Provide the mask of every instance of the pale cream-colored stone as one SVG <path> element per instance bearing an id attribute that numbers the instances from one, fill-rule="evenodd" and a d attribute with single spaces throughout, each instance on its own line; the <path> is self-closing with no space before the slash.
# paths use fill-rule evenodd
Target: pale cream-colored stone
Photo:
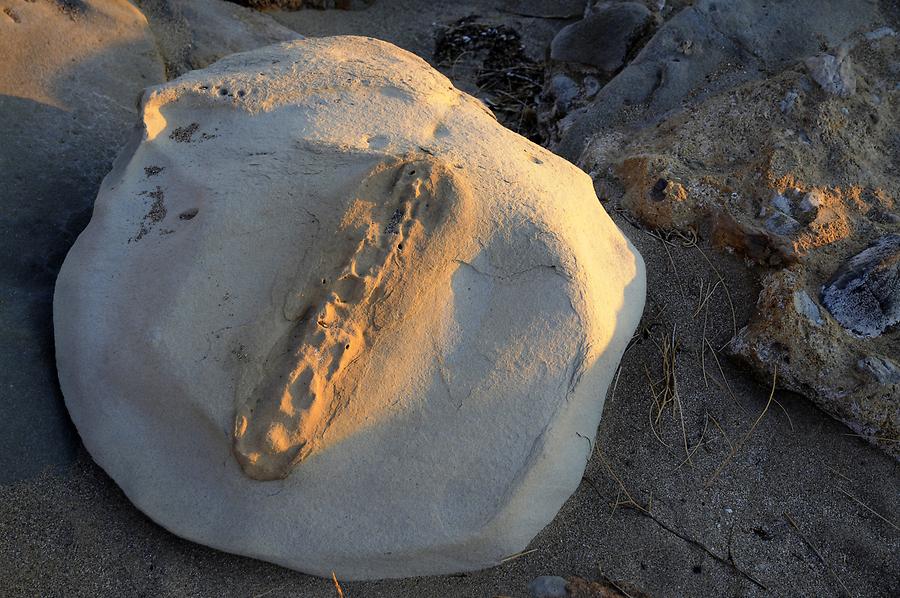
<path id="1" fill-rule="evenodd" d="M 101 188 L 92 221 L 66 259 L 56 287 L 54 310 L 59 374 L 68 407 L 88 449 L 138 507 L 172 532 L 208 545 L 317 574 L 353 579 L 445 573 L 487 567 L 524 548 L 579 484 L 614 371 L 641 315 L 645 291 L 642 259 L 602 210 L 586 173 L 499 125 L 478 101 L 460 92 L 421 59 L 386 43 L 360 37 L 335 37 L 292 42 L 232 56 L 144 93 L 142 125 Z"/>

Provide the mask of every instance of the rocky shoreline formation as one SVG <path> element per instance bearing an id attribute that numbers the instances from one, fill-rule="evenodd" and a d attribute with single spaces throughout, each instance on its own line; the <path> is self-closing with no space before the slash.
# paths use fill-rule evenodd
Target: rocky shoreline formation
<path id="1" fill-rule="evenodd" d="M 897 133 L 900 110 L 900 42 L 880 4 L 786 2 L 776 5 L 702 0 L 672 14 L 632 2 L 601 2 L 591 6 L 583 20 L 560 31 L 551 49 L 543 107 L 552 147 L 590 172 L 608 209 L 621 209 L 644 227 L 678 243 L 704 241 L 743 258 L 762 284 L 755 313 L 730 341 L 729 351 L 765 378 L 808 397 L 821 408 L 898 459 L 900 452 L 900 254 L 896 238 L 900 230 L 900 181 L 896 167 L 900 143 Z M 611 36 L 618 41 L 603 46 L 611 55 L 598 57 L 590 40 Z"/>

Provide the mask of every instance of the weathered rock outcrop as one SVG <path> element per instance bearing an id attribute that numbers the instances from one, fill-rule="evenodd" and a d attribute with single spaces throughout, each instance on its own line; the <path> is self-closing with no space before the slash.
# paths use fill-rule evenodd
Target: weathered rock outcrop
<path id="1" fill-rule="evenodd" d="M 51 324 L 51 298 L 54 279 L 66 252 L 90 217 L 90 209 L 102 179 L 125 140 L 137 114 L 136 98 L 144 87 L 164 81 L 163 65 L 142 14 L 125 0 L 36 1 L 0 0 L 0 174 L 0 327 L 8 336 L 0 348 L 0 386 L 4 393 L 6 431 L 0 438 L 0 483 L 34 475 L 48 465 L 67 463 L 74 455 L 77 439 L 66 415 L 54 375 Z"/>
<path id="2" fill-rule="evenodd" d="M 190 70 L 203 68 L 223 57 L 236 52 L 251 50 L 278 42 L 302 39 L 300 35 L 283 26 L 267 15 L 224 0 L 138 0 L 139 6 L 147 17 L 165 60 L 169 78 L 174 78 Z"/>
<path id="3" fill-rule="evenodd" d="M 890 234 L 875 240 L 872 245 L 843 263 L 824 287 L 822 293 L 822 302 L 843 327 L 863 337 L 878 337 L 891 327 L 900 323 L 900 234 Z"/>
<path id="4" fill-rule="evenodd" d="M 815 60 L 800 60 L 761 81 L 751 81 L 672 113 L 657 125 L 629 132 L 619 130 L 596 135 L 582 159 L 609 197 L 644 226 L 667 234 L 673 232 L 740 256 L 758 274 L 762 287 L 754 315 L 733 340 L 730 350 L 769 380 L 777 376 L 777 386 L 805 394 L 817 405 L 893 455 L 900 457 L 900 386 L 894 373 L 900 340 L 900 278 L 898 274 L 900 227 L 900 180 L 895 166 L 900 90 L 895 83 L 895 61 L 900 45 L 892 34 L 874 36 L 861 32 Z M 852 80 L 853 93 L 842 93 L 831 76 L 817 71 L 829 55 L 832 76 Z"/>
<path id="5" fill-rule="evenodd" d="M 630 127 L 652 125 L 664 119 L 672 111 L 748 81 L 759 79 L 819 52 L 822 46 L 835 47 L 857 31 L 877 28 L 885 22 L 878 2 L 868 1 L 849 4 L 843 0 L 789 0 L 777 3 L 747 2 L 740 0 L 699 0 L 671 16 L 614 79 L 596 92 L 589 76 L 579 83 L 591 100 L 559 121 L 556 133 L 560 139 L 553 149 L 578 164 L 595 139 L 625 124 Z"/>
<path id="6" fill-rule="evenodd" d="M 67 257 L 57 284 L 54 315 L 60 380 L 69 409 L 88 449 L 137 506 L 168 529 L 202 543 L 313 573 L 351 579 L 442 573 L 486 567 L 523 548 L 578 486 L 615 367 L 640 317 L 645 290 L 642 260 L 598 204 L 589 178 L 570 164 L 500 126 L 480 102 L 458 91 L 419 57 L 368 38 L 340 37 L 293 42 L 232 56 L 143 94 L 143 125 L 103 183 L 91 222 Z"/>

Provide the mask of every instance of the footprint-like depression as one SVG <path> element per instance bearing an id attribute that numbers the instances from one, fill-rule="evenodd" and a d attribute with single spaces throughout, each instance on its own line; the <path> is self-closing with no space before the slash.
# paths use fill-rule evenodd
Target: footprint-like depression
<path id="1" fill-rule="evenodd" d="M 297 304 L 282 336 L 271 348 L 261 370 L 254 368 L 247 373 L 255 379 L 239 386 L 234 428 L 234 452 L 247 476 L 261 480 L 282 479 L 313 450 L 348 395 L 350 367 L 375 340 L 383 324 L 414 310 L 420 288 L 445 275 L 455 264 L 444 251 L 453 238 L 464 232 L 468 223 L 467 194 L 451 169 L 426 156 L 381 163 L 362 181 L 336 231 L 318 245 L 319 267 L 307 277 L 307 287 L 290 291 Z"/>

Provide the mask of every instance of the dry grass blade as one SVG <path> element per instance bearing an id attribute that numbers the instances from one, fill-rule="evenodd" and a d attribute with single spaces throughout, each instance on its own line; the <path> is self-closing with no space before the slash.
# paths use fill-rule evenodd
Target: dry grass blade
<path id="1" fill-rule="evenodd" d="M 632 496 L 622 481 L 612 468 L 602 451 L 597 450 L 598 454 L 609 474 L 618 486 L 617 499 L 613 511 L 620 505 L 630 507 L 649 518 L 661 528 L 677 537 L 683 541 L 702 550 L 715 560 L 731 568 L 742 577 L 764 590 L 769 591 L 767 587 L 758 580 L 738 567 L 731 559 L 727 559 L 718 554 L 701 541 L 694 539 L 670 525 L 653 514 L 649 502 L 647 508 L 642 507 Z M 628 499 L 621 502 L 618 498 L 618 494 L 624 494 Z M 592 482 L 591 485 L 599 496 L 603 496 Z"/>
<path id="2" fill-rule="evenodd" d="M 755 429 L 765 416 L 774 399 L 777 377 L 777 365 L 773 374 L 773 382 L 768 400 L 763 410 L 753 423 L 750 428 L 737 444 L 733 447 L 726 459 L 721 463 L 707 482 L 704 487 L 708 487 L 713 484 L 720 474 L 736 455 L 740 450 L 752 434 Z"/>
<path id="3" fill-rule="evenodd" d="M 717 268 L 713 264 L 700 247 L 700 246 L 695 243 L 694 245 L 701 255 L 711 268 L 722 284 L 726 294 L 726 298 L 728 302 L 731 313 L 732 323 L 732 338 L 737 337 L 736 312 L 729 288 L 723 277 Z"/>
<path id="4" fill-rule="evenodd" d="M 250 598 L 262 598 L 282 589 L 288 584 L 284 583 L 263 592 L 254 595 Z"/>
<path id="5" fill-rule="evenodd" d="M 687 296 L 677 267 L 670 251 L 668 247 L 669 243 L 666 241 L 661 239 L 663 247 L 668 257 L 670 263 L 673 269 L 678 288 L 684 300 L 687 301 Z"/>
<path id="6" fill-rule="evenodd" d="M 827 465 L 823 466 L 828 470 L 847 481 L 853 484 L 857 483 L 856 482 L 850 478 L 841 473 L 837 470 Z"/>
<path id="7" fill-rule="evenodd" d="M 724 388 L 734 403 L 740 408 L 742 412 L 746 413 L 746 409 L 744 407 L 737 399 L 731 389 L 715 350 L 707 339 L 706 344 L 713 356 L 720 374 L 722 377 Z M 717 381 L 713 377 L 713 381 Z"/>
<path id="8" fill-rule="evenodd" d="M 706 413 L 704 419 L 704 426 L 699 440 L 690 453 L 676 468 L 677 469 L 689 462 L 698 449 L 705 444 L 705 438 L 708 427 L 710 414 Z"/>
<path id="9" fill-rule="evenodd" d="M 719 279 L 711 288 L 705 296 L 697 307 L 692 315 L 693 318 L 696 318 L 704 307 L 708 304 L 710 298 L 712 297 L 719 285 L 723 283 L 722 279 Z M 701 286 L 701 293 L 702 291 L 702 284 Z"/>
<path id="10" fill-rule="evenodd" d="M 776 399 L 775 398 L 774 402 L 781 410 L 785 415 L 788 421 L 789 427 L 792 433 L 794 431 L 794 427 L 792 421 L 792 419 L 789 414 L 785 408 L 781 403 L 781 402 Z"/>
<path id="11" fill-rule="evenodd" d="M 841 433 L 840 436 L 845 436 L 861 438 L 869 441 L 876 440 L 882 442 L 894 442 L 892 443 L 900 442 L 900 439 L 896 438 L 892 438 L 876 436 L 868 436 L 860 434 L 852 433 Z"/>
<path id="12" fill-rule="evenodd" d="M 628 500 L 622 501 L 617 500 L 614 506 L 614 509 L 621 505 L 622 506 L 630 507 L 649 515 L 651 511 L 637 503 L 627 489 L 622 481 L 614 471 L 605 457 L 602 451 L 598 450 L 597 453 L 612 478 L 617 484 L 621 492 L 626 496 Z M 595 491 L 597 490 L 595 486 Z"/>
<path id="13" fill-rule="evenodd" d="M 332 580 L 334 584 L 338 598 L 344 598 L 344 594 L 342 589 L 337 579 L 334 571 L 332 571 Z"/>
<path id="14" fill-rule="evenodd" d="M 621 363 L 617 368 L 613 386 L 610 395 L 608 402 L 611 404 L 614 398 L 618 383 L 621 372 Z"/>
<path id="15" fill-rule="evenodd" d="M 854 496 L 842 488 L 838 487 L 838 490 L 850 498 L 855 502 L 883 521 L 896 530 L 900 532 L 900 526 L 899 526 L 879 513 L 859 499 Z"/>
<path id="16" fill-rule="evenodd" d="M 855 596 L 848 589 L 841 579 L 837 576 L 816 546 L 813 543 L 804 533 L 799 526 L 789 514 L 786 511 L 783 515 L 790 525 L 795 529 L 806 544 L 810 547 L 829 573 L 841 587 L 846 595 L 851 597 Z"/>
<path id="17" fill-rule="evenodd" d="M 704 313 L 700 351 L 700 365 L 705 387 L 709 389 L 709 382 L 705 365 L 705 358 L 706 346 L 709 344 L 706 336 L 708 315 L 708 303 Z"/>
<path id="18" fill-rule="evenodd" d="M 729 446 L 729 449 L 733 451 L 734 450 L 734 446 L 730 440 L 730 439 L 725 431 L 718 421 L 711 415 L 708 416 L 713 422 L 720 432 L 725 439 Z"/>
<path id="19" fill-rule="evenodd" d="M 526 555 L 536 552 L 539 549 L 535 548 L 536 549 L 525 550 L 503 558 L 500 562 L 501 564 L 506 563 L 519 558 Z"/>
<path id="20" fill-rule="evenodd" d="M 661 354 L 662 362 L 662 379 L 655 384 L 647 371 L 650 388 L 654 401 L 651 407 L 651 425 L 654 434 L 663 445 L 669 447 L 666 443 L 662 441 L 658 429 L 663 414 L 671 405 L 673 417 L 677 417 L 680 423 L 684 450 L 687 462 L 693 465 L 691 458 L 693 454 L 688 443 L 682 403 L 679 395 L 676 370 L 677 366 L 677 327 L 673 326 L 672 335 L 663 335 L 661 344 L 654 341 Z"/>

